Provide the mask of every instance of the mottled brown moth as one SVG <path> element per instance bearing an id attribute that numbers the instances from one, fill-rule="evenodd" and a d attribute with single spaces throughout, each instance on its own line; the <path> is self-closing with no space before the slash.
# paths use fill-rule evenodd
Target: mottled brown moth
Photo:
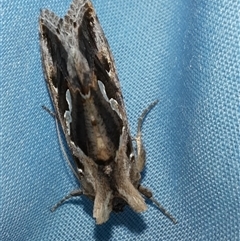
<path id="1" fill-rule="evenodd" d="M 138 122 L 138 131 L 135 139 L 136 145 L 136 151 L 134 151 L 121 91 L 112 54 L 91 2 L 87 0 L 74 0 L 64 18 L 60 18 L 48 10 L 42 10 L 39 18 L 40 30 L 40 38 L 43 66 L 47 84 L 55 109 L 56 117 L 62 128 L 68 145 L 72 153 L 74 162 L 72 168 L 75 175 L 81 184 L 81 189 L 73 191 L 53 207 L 53 211 L 66 200 L 74 196 L 85 195 L 94 201 L 93 214 L 97 224 L 101 224 L 107 221 L 112 211 L 122 211 L 124 206 L 129 205 L 135 212 L 142 212 L 147 209 L 144 197 L 152 200 L 166 216 L 176 223 L 175 219 L 153 198 L 151 192 L 140 184 L 141 174 L 145 164 L 145 153 L 141 136 L 141 125 L 146 114 L 156 103 L 151 104 L 143 113 Z"/>

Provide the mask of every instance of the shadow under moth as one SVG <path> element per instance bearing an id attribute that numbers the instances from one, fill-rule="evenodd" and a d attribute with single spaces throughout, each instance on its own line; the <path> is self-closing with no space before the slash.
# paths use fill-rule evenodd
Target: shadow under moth
<path id="1" fill-rule="evenodd" d="M 55 110 L 55 116 L 63 131 L 68 145 L 72 153 L 74 162 L 70 164 L 74 174 L 81 184 L 81 189 L 75 190 L 70 193 L 52 208 L 53 211 L 65 201 L 74 196 L 85 195 L 94 201 L 93 214 L 97 224 L 101 224 L 107 221 L 112 211 L 122 211 L 125 205 L 129 205 L 135 212 L 142 212 L 147 209 L 144 197 L 151 199 L 172 222 L 177 222 L 152 196 L 152 192 L 140 184 L 141 174 L 145 164 L 145 153 L 141 136 L 141 125 L 146 114 L 157 102 L 152 103 L 143 113 L 138 122 L 138 131 L 135 139 L 136 147 L 135 151 L 129 129 L 126 112 L 113 58 L 109 46 L 99 22 L 92 4 L 90 0 L 74 0 L 64 18 L 60 18 L 47 9 L 41 11 L 39 22 L 40 28 L 40 38 L 43 67 L 47 84 Z"/>

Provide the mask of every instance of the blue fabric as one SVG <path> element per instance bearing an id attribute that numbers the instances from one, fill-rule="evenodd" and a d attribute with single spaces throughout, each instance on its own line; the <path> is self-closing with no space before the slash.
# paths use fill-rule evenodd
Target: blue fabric
<path id="1" fill-rule="evenodd" d="M 69 7 L 71 0 L 1 0 L 1 40 L 0 45 L 1 61 L 1 183 L 0 240 L 59 240 L 183 240 L 204 240 L 239 241 L 240 219 L 240 127 L 240 70 L 240 27 L 239 22 L 240 2 L 236 0 L 198 0 L 193 1 L 179 0 L 126 1 L 108 0 L 97 0 L 93 1 L 101 23 L 114 54 L 133 136 L 136 131 L 136 122 L 143 109 L 154 100 L 159 99 L 159 103 L 148 116 L 143 127 L 144 140 L 147 152 L 147 162 L 143 177 L 143 184 L 151 188 L 156 197 L 178 220 L 178 224 L 174 225 L 152 204 L 148 201 L 148 212 L 137 214 L 127 207 L 121 214 L 112 214 L 110 220 L 102 226 L 96 226 L 92 217 L 92 202 L 85 197 L 74 198 L 51 214 L 50 208 L 71 190 L 79 186 L 64 160 L 59 145 L 53 118 L 41 109 L 41 104 L 52 108 L 45 84 L 41 66 L 38 33 L 39 8 L 49 8 L 62 17 Z"/>

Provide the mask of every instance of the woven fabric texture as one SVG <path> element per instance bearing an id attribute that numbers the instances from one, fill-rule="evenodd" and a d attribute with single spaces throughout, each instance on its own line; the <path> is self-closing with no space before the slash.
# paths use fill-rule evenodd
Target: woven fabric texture
<path id="1" fill-rule="evenodd" d="M 93 203 L 85 197 L 74 198 L 63 205 L 52 214 L 49 209 L 71 190 L 79 186 L 66 164 L 59 146 L 53 118 L 41 109 L 42 104 L 53 109 L 45 84 L 41 63 L 38 33 L 38 17 L 40 8 L 48 8 L 60 16 L 64 16 L 72 0 L 1 0 L 1 39 L 0 44 L 1 72 L 1 112 L 0 159 L 1 163 L 0 228 L 0 241 L 41 240 L 89 240 L 148 240 L 185 241 L 190 240 L 217 241 L 238 241 L 240 226 L 240 98 L 240 2 L 236 0 L 196 0 L 192 1 L 180 0 L 149 0 L 145 1 L 133 0 L 93 0 L 99 19 L 107 37 L 114 56 L 121 84 L 132 134 L 136 133 L 136 122 L 143 109 L 158 98 L 160 103 L 148 114 L 143 126 L 143 137 L 147 153 L 147 161 L 142 183 L 153 191 L 155 198 L 177 218 L 178 224 L 174 225 L 148 200 L 148 211 L 137 215 L 128 206 L 121 214 L 112 214 L 108 223 L 96 227 L 92 214 Z"/>

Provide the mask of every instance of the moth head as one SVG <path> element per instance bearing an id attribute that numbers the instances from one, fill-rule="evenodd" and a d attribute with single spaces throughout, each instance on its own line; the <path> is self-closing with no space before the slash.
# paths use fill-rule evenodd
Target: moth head
<path id="1" fill-rule="evenodd" d="M 114 197 L 112 201 L 112 208 L 114 212 L 122 212 L 126 204 L 127 204 L 126 201 L 119 197 Z"/>

